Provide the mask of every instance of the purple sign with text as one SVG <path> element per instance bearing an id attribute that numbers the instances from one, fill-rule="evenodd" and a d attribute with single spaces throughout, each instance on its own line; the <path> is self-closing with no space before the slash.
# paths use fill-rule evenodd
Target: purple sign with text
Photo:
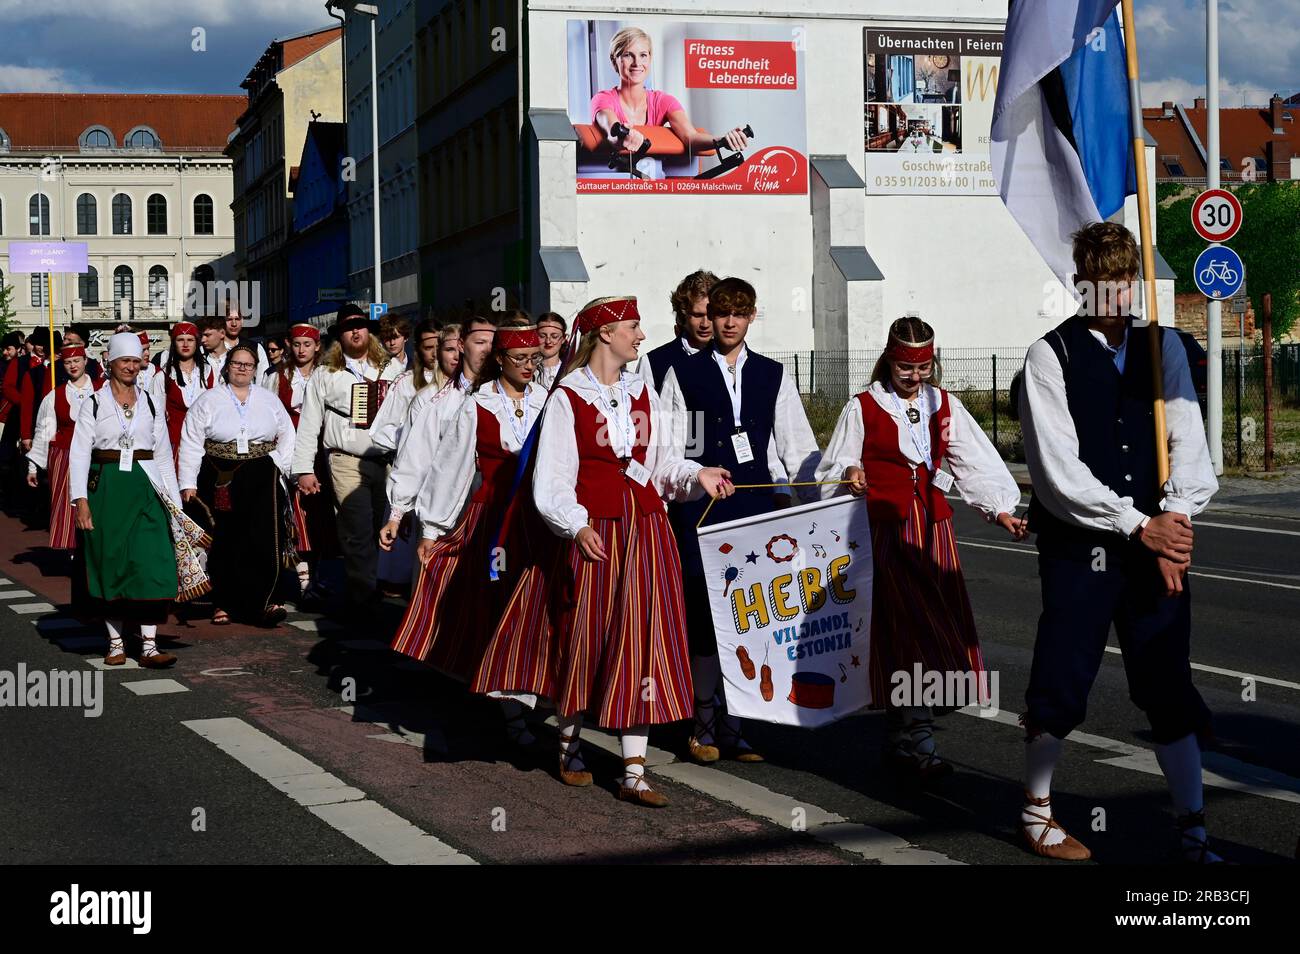
<path id="1" fill-rule="evenodd" d="M 87 243 L 81 242 L 9 242 L 8 247 L 10 272 L 43 273 L 68 273 L 83 274 L 88 270 Z"/>

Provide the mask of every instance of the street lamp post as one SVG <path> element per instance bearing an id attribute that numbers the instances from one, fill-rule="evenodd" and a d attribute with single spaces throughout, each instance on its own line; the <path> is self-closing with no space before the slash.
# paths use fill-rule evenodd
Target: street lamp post
<path id="1" fill-rule="evenodd" d="M 1222 339 L 1222 302 L 1210 298 L 1207 305 L 1207 432 L 1209 449 L 1215 473 L 1223 474 L 1223 362 Z M 1207 189 L 1220 188 L 1219 74 L 1218 25 L 1218 0 L 1206 0 L 1207 28 L 1206 34 L 1207 98 Z"/>
<path id="2" fill-rule="evenodd" d="M 379 302 L 383 300 L 381 261 L 381 237 L 379 149 L 377 66 L 377 29 L 378 5 L 359 3 L 353 6 L 353 11 L 370 17 L 371 102 L 372 144 L 373 233 L 374 285 L 372 301 Z"/>

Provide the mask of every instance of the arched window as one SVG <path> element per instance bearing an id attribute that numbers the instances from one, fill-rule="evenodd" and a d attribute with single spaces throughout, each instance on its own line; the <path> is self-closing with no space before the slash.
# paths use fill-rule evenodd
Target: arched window
<path id="1" fill-rule="evenodd" d="M 127 134 L 125 141 L 126 148 L 152 150 L 161 150 L 161 143 L 155 132 L 147 127 L 138 127 Z"/>
<path id="2" fill-rule="evenodd" d="M 97 235 L 97 199 L 89 193 L 83 193 L 78 197 L 76 205 L 77 225 L 77 235 Z"/>
<path id="3" fill-rule="evenodd" d="M 78 276 L 78 296 L 84 306 L 99 306 L 99 291 L 97 270 L 92 266 L 88 266 L 88 270 Z"/>
<path id="4" fill-rule="evenodd" d="M 113 148 L 114 142 L 112 135 L 104 126 L 92 126 L 83 132 L 80 140 L 81 150 L 86 151 L 100 150 Z"/>
<path id="5" fill-rule="evenodd" d="M 130 196 L 124 193 L 119 193 L 112 198 L 113 235 L 129 235 L 133 233 L 132 216 L 132 202 Z"/>
<path id="6" fill-rule="evenodd" d="M 164 196 L 155 193 L 149 196 L 146 209 L 147 217 L 147 235 L 167 235 L 167 204 Z"/>
<path id="7" fill-rule="evenodd" d="M 214 235 L 214 206 L 212 198 L 204 193 L 194 197 L 194 235 Z"/>
<path id="8" fill-rule="evenodd" d="M 37 193 L 30 198 L 29 205 L 29 234 L 35 236 L 50 235 L 50 205 L 48 197 L 41 193 Z"/>
<path id="9" fill-rule="evenodd" d="M 134 282 L 133 273 L 130 267 L 121 264 L 114 271 L 114 302 L 129 301 L 133 298 L 134 290 Z"/>
<path id="10" fill-rule="evenodd" d="M 160 265 L 156 265 L 150 268 L 148 277 L 149 285 L 149 299 L 154 308 L 166 308 L 168 296 L 168 274 L 166 268 Z"/>

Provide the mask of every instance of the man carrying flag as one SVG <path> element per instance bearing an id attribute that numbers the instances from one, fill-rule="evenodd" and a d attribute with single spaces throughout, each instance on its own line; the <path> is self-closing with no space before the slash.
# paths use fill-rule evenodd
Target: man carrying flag
<path id="1" fill-rule="evenodd" d="M 1049 804 L 1052 774 L 1066 735 L 1084 721 L 1088 694 L 1101 665 L 1111 625 L 1116 627 L 1132 699 L 1149 717 L 1157 755 L 1177 811 L 1183 860 L 1203 863 L 1221 860 L 1208 849 L 1203 812 L 1200 739 L 1209 736 L 1210 714 L 1192 682 L 1189 658 L 1190 594 L 1186 575 L 1194 543 L 1191 518 L 1205 508 L 1217 487 L 1183 346 L 1156 326 L 1154 276 L 1141 127 L 1131 0 L 1124 0 L 1126 42 L 1121 42 L 1114 0 L 1065 0 L 1049 3 L 1020 1 L 1011 6 L 993 126 L 993 158 L 1006 205 L 1055 273 L 1080 295 L 1081 310 L 1028 349 L 1019 411 L 1033 490 L 1028 526 L 1036 534 L 1043 605 L 1026 699 L 1026 788 L 1020 828 L 1031 851 L 1051 859 L 1084 860 L 1091 852 L 1056 823 Z M 1133 190 L 1138 194 L 1143 250 L 1123 225 L 1101 220 L 1117 213 Z M 1131 307 L 1140 267 L 1147 279 L 1147 329 L 1135 328 Z"/>

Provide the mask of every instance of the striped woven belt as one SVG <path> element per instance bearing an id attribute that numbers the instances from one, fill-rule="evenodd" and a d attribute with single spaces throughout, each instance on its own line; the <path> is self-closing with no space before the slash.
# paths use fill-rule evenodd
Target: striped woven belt
<path id="1" fill-rule="evenodd" d="M 204 444 L 205 455 L 215 458 L 226 460 L 248 460 L 257 459 L 268 455 L 276 449 L 277 444 L 275 440 L 250 442 L 248 453 L 244 454 L 237 453 L 237 441 L 222 442 L 206 440 Z"/>

